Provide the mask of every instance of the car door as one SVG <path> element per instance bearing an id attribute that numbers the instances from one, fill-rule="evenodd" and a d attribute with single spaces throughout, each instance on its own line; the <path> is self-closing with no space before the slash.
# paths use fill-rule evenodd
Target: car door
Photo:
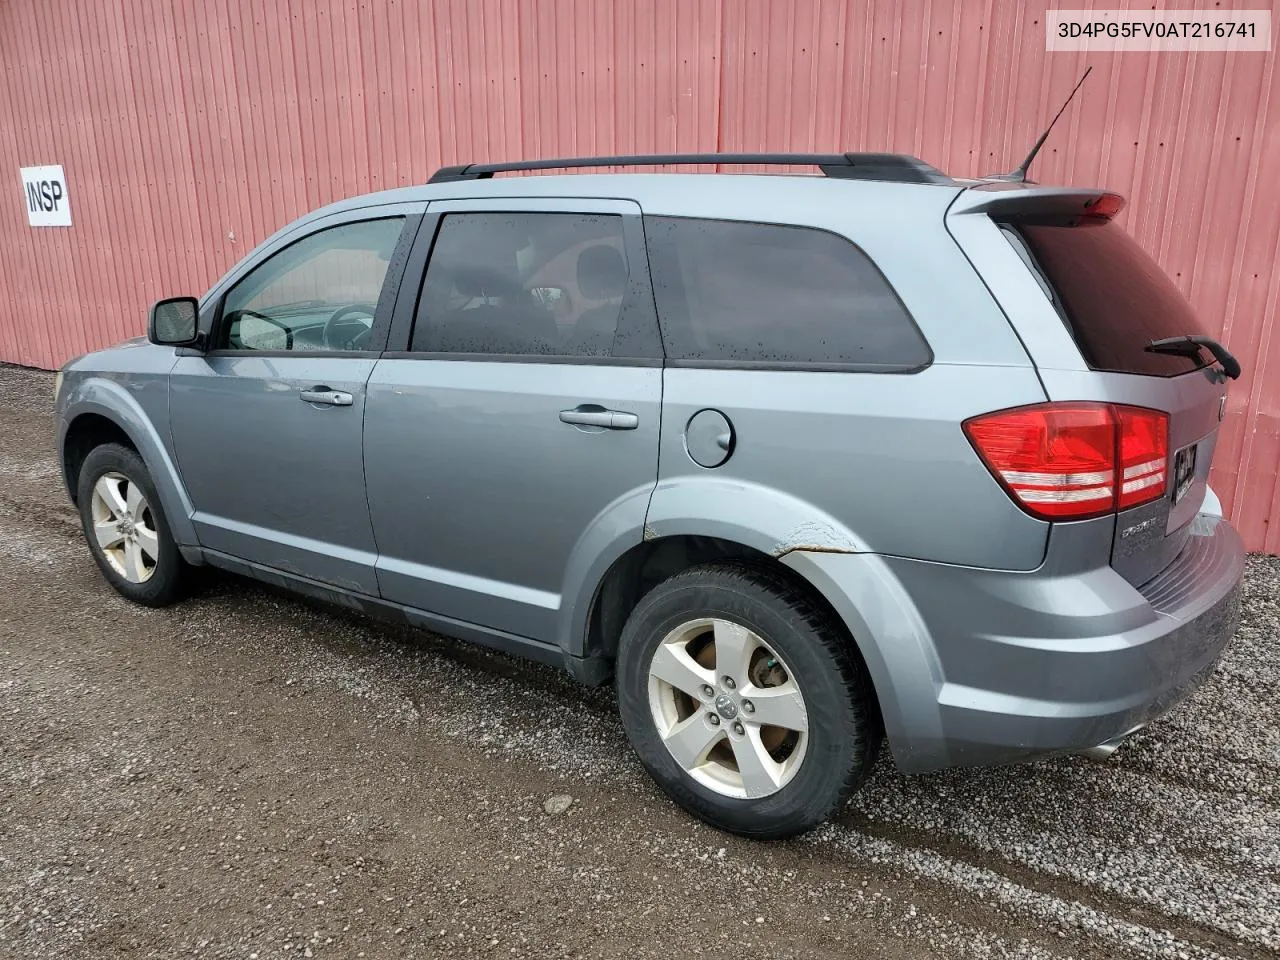
<path id="1" fill-rule="evenodd" d="M 376 597 L 376 549 L 365 495 L 362 442 L 366 382 L 385 343 L 400 272 L 390 264 L 403 263 L 424 204 L 369 208 L 318 220 L 276 239 L 259 257 L 235 270 L 205 302 L 215 314 L 206 352 L 179 358 L 170 376 L 170 417 L 175 451 L 194 510 L 195 530 L 204 548 Z"/>
<path id="2" fill-rule="evenodd" d="M 626 201 L 545 199 L 432 202 L 408 269 L 432 252 L 418 297 L 404 283 L 388 352 L 375 368 L 368 385 L 365 454 L 371 516 L 379 549 L 378 578 L 383 598 L 459 621 L 551 643 L 561 619 L 567 569 L 603 529 L 632 531 L 639 542 L 650 495 L 656 482 L 661 402 L 661 352 L 637 205 Z"/>

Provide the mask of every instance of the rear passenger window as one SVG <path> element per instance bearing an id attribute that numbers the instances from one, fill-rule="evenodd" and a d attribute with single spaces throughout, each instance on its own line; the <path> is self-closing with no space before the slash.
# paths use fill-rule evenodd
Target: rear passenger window
<path id="1" fill-rule="evenodd" d="M 665 345 L 669 358 L 690 361 L 861 367 L 891 371 L 913 370 L 928 363 L 932 354 L 904 306 L 870 259 L 849 241 L 828 232 L 807 228 L 744 222 L 681 218 L 645 217 L 646 241 Z"/>
<path id="2" fill-rule="evenodd" d="M 611 356 L 629 278 L 621 216 L 602 214 L 538 213 L 466 213 L 445 215 L 437 234 L 418 307 L 411 347 L 412 351 L 502 355 Z"/>

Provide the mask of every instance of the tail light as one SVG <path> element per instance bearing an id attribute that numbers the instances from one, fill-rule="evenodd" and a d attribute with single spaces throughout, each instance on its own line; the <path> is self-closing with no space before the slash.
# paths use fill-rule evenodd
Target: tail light
<path id="1" fill-rule="evenodd" d="M 1047 403 L 983 415 L 965 421 L 963 429 L 988 468 L 1021 507 L 1034 516 L 1048 520 L 1075 520 L 1095 517 L 1147 503 L 1164 495 L 1167 489 L 1168 416 L 1163 412 L 1119 404 L 1083 403 Z"/>
<path id="2" fill-rule="evenodd" d="M 1168 449 L 1168 415 L 1162 412 L 1137 407 L 1115 406 L 1114 410 L 1118 419 L 1118 463 L 1119 483 L 1117 509 L 1123 510 L 1149 502 L 1164 495 L 1167 489 Z"/>

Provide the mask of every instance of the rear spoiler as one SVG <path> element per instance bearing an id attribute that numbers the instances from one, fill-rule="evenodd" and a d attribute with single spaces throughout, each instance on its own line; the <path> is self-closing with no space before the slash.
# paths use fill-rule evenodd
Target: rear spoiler
<path id="1" fill-rule="evenodd" d="M 967 214 L 984 215 L 1003 220 L 1041 219 L 1068 223 L 1084 218 L 1110 219 L 1123 208 L 1125 201 L 1120 195 L 1095 188 L 1029 187 L 1016 183 L 984 182 L 960 192 L 948 209 L 948 215 Z"/>

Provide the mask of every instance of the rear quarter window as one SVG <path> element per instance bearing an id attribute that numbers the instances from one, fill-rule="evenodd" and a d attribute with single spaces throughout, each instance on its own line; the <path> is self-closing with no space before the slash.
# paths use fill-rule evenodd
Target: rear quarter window
<path id="1" fill-rule="evenodd" d="M 901 372 L 921 368 L 931 360 L 930 349 L 892 288 L 866 254 L 843 237 L 818 229 L 749 222 L 646 216 L 645 229 L 655 293 L 667 355 L 672 360 L 719 365 L 795 366 Z"/>
<path id="2" fill-rule="evenodd" d="M 1002 224 L 1008 239 L 1038 275 L 1042 287 L 1054 303 L 1090 368 L 1102 371 L 1166 377 L 1179 375 L 1205 366 L 1209 359 L 1149 353 L 1144 348 L 1154 339 L 1203 333 L 1202 328 L 1187 300 L 1151 257 L 1114 221 L 1096 219 L 1071 226 L 1053 225 Z"/>

